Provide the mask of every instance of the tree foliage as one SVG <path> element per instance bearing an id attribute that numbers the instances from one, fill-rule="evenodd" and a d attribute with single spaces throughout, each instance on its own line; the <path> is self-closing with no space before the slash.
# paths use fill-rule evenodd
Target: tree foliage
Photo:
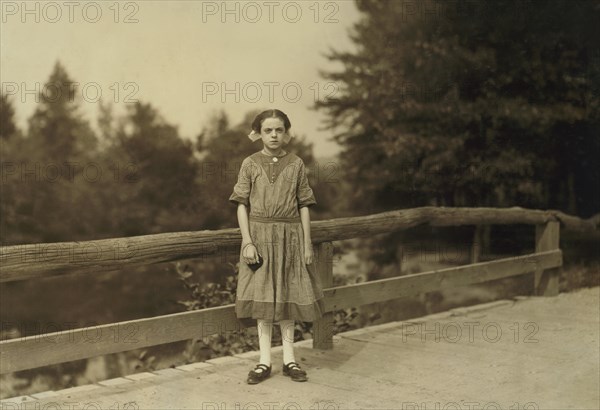
<path id="1" fill-rule="evenodd" d="M 3 179 L 0 203 L 2 214 L 2 244 L 72 241 L 204 229 L 218 229 L 237 226 L 236 211 L 228 200 L 234 186 L 242 160 L 263 147 L 261 142 L 252 143 L 246 136 L 257 111 L 248 112 L 240 124 L 231 125 L 226 113 L 215 114 L 194 142 L 181 138 L 177 126 L 168 122 L 152 104 L 142 101 L 129 105 L 124 115 L 115 116 L 111 104 L 100 102 L 97 128 L 93 128 L 81 112 L 82 101 L 78 100 L 76 84 L 62 64 L 56 63 L 39 97 L 39 103 L 29 121 L 29 128 L 22 134 L 16 127 L 14 103 L 6 96 L 1 96 L 0 104 Z M 286 149 L 302 157 L 308 165 L 313 164 L 312 145 L 307 143 L 305 137 L 298 137 Z"/>
<path id="2" fill-rule="evenodd" d="M 40 155 L 37 159 L 55 161 L 73 161 L 94 153 L 97 143 L 96 137 L 89 125 L 80 112 L 80 102 L 77 97 L 77 88 L 75 82 L 71 79 L 62 65 L 57 61 L 49 78 L 39 96 L 40 102 L 29 121 L 29 133 L 30 143 L 36 145 Z"/>
<path id="3" fill-rule="evenodd" d="M 337 130 L 336 140 L 344 147 L 342 161 L 355 188 L 351 203 L 362 204 L 363 211 L 435 204 L 450 206 L 499 206 L 516 205 L 545 208 L 554 207 L 587 215 L 600 208 L 597 190 L 599 175 L 595 165 L 599 152 L 599 79 L 600 65 L 597 21 L 600 16 L 599 1 L 575 2 L 566 1 L 532 2 L 505 0 L 493 2 L 398 2 L 361 0 L 356 2 L 363 16 L 351 34 L 357 50 L 352 52 L 330 51 L 329 59 L 343 64 L 343 71 L 324 73 L 325 77 L 338 83 L 342 89 L 338 97 L 316 104 L 329 115 L 328 126 Z"/>
<path id="4" fill-rule="evenodd" d="M 119 124 L 113 144 L 109 147 L 107 157 L 116 159 L 111 166 L 118 176 L 115 181 L 121 193 L 120 209 L 127 212 L 119 212 L 126 235 L 135 235 L 168 231 L 188 230 L 192 219 L 198 217 L 188 205 L 188 201 L 197 193 L 194 186 L 197 170 L 197 162 L 193 154 L 193 144 L 180 137 L 176 126 L 169 124 L 151 104 L 139 102 L 128 107 L 127 115 Z"/>
<path id="5" fill-rule="evenodd" d="M 12 103 L 6 95 L 0 93 L 0 139 L 7 139 L 13 136 L 17 132 L 17 128 L 15 122 L 15 112 Z"/>

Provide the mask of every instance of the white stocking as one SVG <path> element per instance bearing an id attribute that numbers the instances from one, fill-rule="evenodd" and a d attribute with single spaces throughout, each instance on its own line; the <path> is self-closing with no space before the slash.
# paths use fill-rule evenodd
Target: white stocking
<path id="1" fill-rule="evenodd" d="M 283 355 L 283 363 L 286 364 L 296 360 L 295 359 L 293 347 L 294 339 L 294 320 L 280 320 L 279 322 L 281 330 L 282 339 Z"/>
<path id="2" fill-rule="evenodd" d="M 272 327 L 273 323 L 270 321 L 259 319 L 257 320 L 258 340 L 259 338 L 260 357 L 260 363 L 269 366 L 271 365 L 271 349 Z M 257 372 L 262 372 L 262 369 L 258 369 Z"/>

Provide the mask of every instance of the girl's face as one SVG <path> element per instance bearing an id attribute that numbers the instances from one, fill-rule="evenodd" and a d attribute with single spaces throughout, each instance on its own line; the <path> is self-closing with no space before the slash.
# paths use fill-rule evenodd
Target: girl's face
<path id="1" fill-rule="evenodd" d="M 260 135 L 265 146 L 272 150 L 277 150 L 283 146 L 286 133 L 283 121 L 278 118 L 267 118 L 262 122 Z"/>

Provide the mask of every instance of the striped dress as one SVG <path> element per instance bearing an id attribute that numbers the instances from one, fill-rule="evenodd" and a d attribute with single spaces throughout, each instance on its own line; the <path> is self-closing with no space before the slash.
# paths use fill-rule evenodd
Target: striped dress
<path id="1" fill-rule="evenodd" d="M 300 207 L 315 205 L 317 203 L 308 181 L 306 168 L 303 160 L 293 153 L 285 152 L 274 161 L 272 157 L 259 151 L 244 159 L 229 201 L 235 204 L 242 203 L 249 207 L 249 229 L 251 238 L 264 262 L 257 271 L 253 272 L 243 260 L 241 246 L 235 313 L 242 326 L 255 326 L 257 318 L 276 321 L 290 319 L 299 321 L 312 322 L 320 318 L 324 312 L 322 285 L 313 264 L 306 266 L 304 256 L 304 235 L 299 212 Z"/>

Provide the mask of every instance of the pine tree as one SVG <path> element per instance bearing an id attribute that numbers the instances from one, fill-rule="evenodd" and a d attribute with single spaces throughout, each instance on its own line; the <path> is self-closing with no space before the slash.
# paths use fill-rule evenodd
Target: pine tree
<path id="1" fill-rule="evenodd" d="M 17 129 L 14 118 L 15 114 L 13 106 L 7 95 L 0 93 L 0 139 L 8 139 L 17 132 Z"/>
<path id="2" fill-rule="evenodd" d="M 34 144 L 38 146 L 42 154 L 47 160 L 58 161 L 75 161 L 86 157 L 96 149 L 97 140 L 89 125 L 80 112 L 80 101 L 75 81 L 71 79 L 63 66 L 57 61 L 48 80 L 39 95 L 40 102 L 33 115 L 29 120 L 29 136 Z"/>
<path id="3" fill-rule="evenodd" d="M 169 231 L 190 230 L 194 219 L 198 219 L 201 209 L 191 209 L 188 202 L 195 194 L 195 182 L 197 170 L 197 164 L 193 154 L 192 142 L 181 139 L 176 126 L 169 124 L 151 104 L 139 102 L 128 107 L 128 112 L 117 131 L 115 142 L 108 150 L 108 157 L 115 159 L 111 166 L 118 182 L 119 202 L 123 208 L 119 214 L 121 228 L 126 236 Z"/>
<path id="4" fill-rule="evenodd" d="M 101 211 L 94 202 L 95 175 L 96 167 L 93 160 L 96 156 L 97 139 L 88 123 L 80 112 L 80 102 L 77 97 L 77 88 L 63 66 L 57 61 L 48 80 L 39 94 L 39 103 L 33 114 L 29 119 L 29 128 L 27 137 L 23 139 L 18 161 L 19 172 L 15 194 L 17 206 L 15 216 L 15 230 L 10 232 L 8 237 L 13 238 L 20 243 L 68 241 L 91 239 L 95 230 L 97 213 Z M 86 172 L 91 165 L 93 169 L 91 175 Z"/>
<path id="5" fill-rule="evenodd" d="M 554 207 L 589 215 L 600 208 L 597 191 L 599 175 L 590 165 L 599 154 L 599 110 L 598 77 L 600 66 L 594 56 L 598 54 L 598 1 L 574 2 L 567 1 L 529 2 L 506 0 L 491 2 L 414 2 L 410 8 L 403 2 L 361 0 L 356 2 L 363 16 L 351 35 L 356 47 L 356 52 L 331 52 L 329 58 L 344 65 L 343 71 L 324 74 L 340 86 L 339 95 L 316 105 L 328 113 L 330 127 L 339 130 L 336 139 L 344 148 L 343 165 L 356 189 L 349 202 L 360 205 L 364 211 L 433 204 L 451 206 L 498 206 L 517 205 L 545 208 Z"/>

